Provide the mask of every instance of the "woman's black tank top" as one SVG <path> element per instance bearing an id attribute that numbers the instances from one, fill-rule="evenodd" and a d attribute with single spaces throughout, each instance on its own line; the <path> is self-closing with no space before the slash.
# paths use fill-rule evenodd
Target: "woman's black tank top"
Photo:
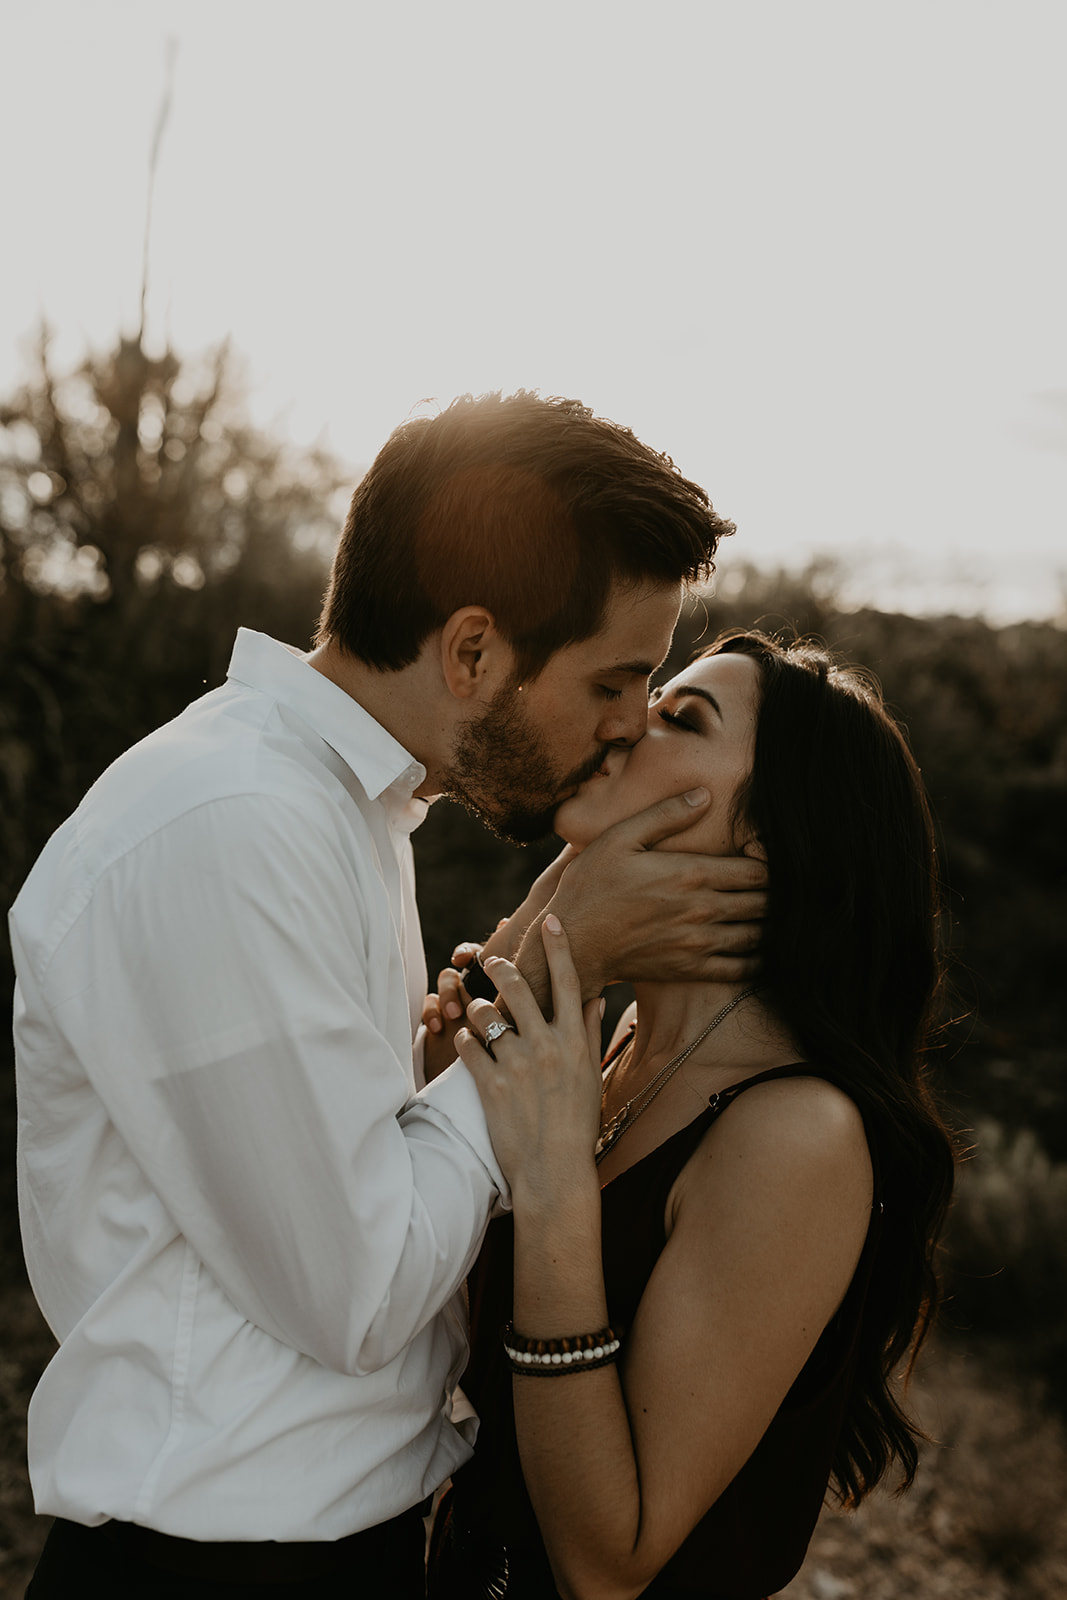
<path id="1" fill-rule="evenodd" d="M 875 1171 L 875 1204 L 865 1246 L 848 1292 L 751 1457 L 645 1593 L 649 1598 L 700 1594 L 707 1600 L 760 1600 L 786 1585 L 800 1568 L 827 1489 L 833 1457 L 852 1386 L 863 1307 L 877 1249 L 880 1205 Z M 480 1425 L 475 1457 L 456 1477 L 451 1504 L 450 1541 L 485 1571 L 485 1579 L 456 1588 L 431 1583 L 430 1595 L 505 1596 L 510 1600 L 550 1600 L 556 1593 L 521 1473 L 512 1408 L 512 1373 L 502 1349 L 500 1330 L 512 1318 L 513 1226 L 510 1216 L 493 1220 L 469 1281 L 473 1349 L 462 1386 L 479 1412 Z M 628 1328 L 666 1239 L 664 1220 L 668 1192 L 709 1127 L 739 1094 L 758 1083 L 786 1077 L 831 1077 L 801 1062 L 760 1073 L 713 1097 L 700 1116 L 606 1185 L 602 1191 L 602 1251 L 610 1323 Z"/>

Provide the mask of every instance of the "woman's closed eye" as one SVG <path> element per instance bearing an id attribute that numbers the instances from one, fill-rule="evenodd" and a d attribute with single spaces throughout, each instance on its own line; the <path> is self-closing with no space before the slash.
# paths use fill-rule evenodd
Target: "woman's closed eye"
<path id="1" fill-rule="evenodd" d="M 663 721 L 677 728 L 685 731 L 700 732 L 701 730 L 694 721 L 687 717 L 662 707 L 657 707 L 657 714 Z"/>

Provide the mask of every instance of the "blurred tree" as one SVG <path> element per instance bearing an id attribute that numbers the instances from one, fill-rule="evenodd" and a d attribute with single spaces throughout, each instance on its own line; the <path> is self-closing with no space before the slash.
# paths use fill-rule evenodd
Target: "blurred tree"
<path id="1" fill-rule="evenodd" d="M 345 476 L 322 449 L 295 451 L 248 425 L 228 348 L 224 345 L 196 367 L 168 352 L 153 358 L 137 340 L 124 339 L 107 355 L 89 357 L 75 373 L 57 379 L 50 368 L 47 333 L 41 332 L 34 376 L 0 412 L 0 804 L 4 838 L 3 888 L 9 892 L 43 833 L 77 802 L 86 784 L 123 748 L 222 675 L 237 621 L 306 643 L 315 616 L 338 523 Z"/>
<path id="2" fill-rule="evenodd" d="M 337 493 L 346 480 L 324 450 L 294 451 L 247 425 L 229 348 L 223 344 L 198 366 L 180 363 L 171 351 L 152 358 L 137 340 L 123 339 L 104 357 L 89 357 L 77 371 L 57 380 L 50 368 L 47 332 L 42 331 L 37 348 L 37 372 L 9 404 L 0 406 L 0 550 L 3 558 L 0 639 L 8 648 L 20 642 L 48 616 L 60 616 L 64 600 L 84 623 L 95 608 L 106 618 L 111 657 L 123 659 L 130 636 L 142 633 L 146 618 L 173 605 L 176 591 L 222 591 L 255 581 L 254 568 L 266 569 L 270 588 L 321 583 L 323 561 L 337 531 Z"/>

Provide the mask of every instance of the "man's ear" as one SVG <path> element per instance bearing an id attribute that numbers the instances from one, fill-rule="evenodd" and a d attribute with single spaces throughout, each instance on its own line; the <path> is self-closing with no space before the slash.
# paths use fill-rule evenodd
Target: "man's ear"
<path id="1" fill-rule="evenodd" d="M 497 629 L 492 613 L 483 606 L 468 606 L 456 611 L 446 621 L 440 634 L 440 660 L 443 677 L 450 693 L 458 699 L 469 699 L 495 691 L 508 679 L 514 654 Z"/>

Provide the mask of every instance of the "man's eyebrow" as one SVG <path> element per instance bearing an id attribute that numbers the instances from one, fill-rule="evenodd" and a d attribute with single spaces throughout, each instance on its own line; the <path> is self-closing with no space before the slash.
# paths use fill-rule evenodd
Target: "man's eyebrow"
<path id="1" fill-rule="evenodd" d="M 677 697 L 690 696 L 695 696 L 704 700 L 712 707 L 722 722 L 723 718 L 721 708 L 716 698 L 704 688 L 693 685 L 680 684 L 676 686 L 672 691 L 673 696 Z M 662 695 L 663 690 L 656 690 L 656 699 Z"/>
<path id="2" fill-rule="evenodd" d="M 649 677 L 658 669 L 659 663 L 652 663 L 645 661 L 619 662 L 599 669 L 595 675 L 602 676 L 613 674 L 625 674 Z"/>

